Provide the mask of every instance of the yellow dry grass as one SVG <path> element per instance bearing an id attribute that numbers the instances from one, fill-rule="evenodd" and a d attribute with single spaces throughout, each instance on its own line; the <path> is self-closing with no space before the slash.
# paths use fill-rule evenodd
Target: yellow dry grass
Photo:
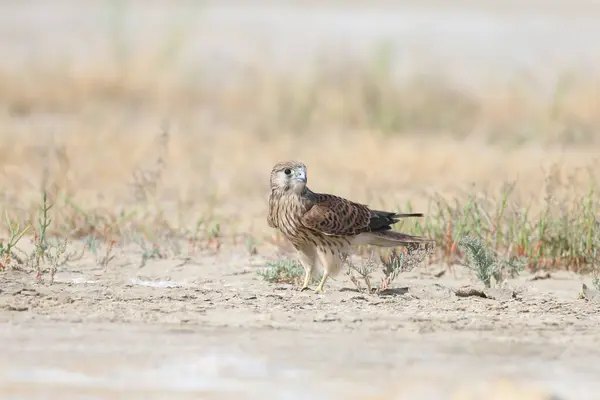
<path id="1" fill-rule="evenodd" d="M 134 174 L 137 169 L 149 173 L 160 168 L 161 175 L 157 182 L 157 199 L 167 202 L 179 201 L 198 214 L 210 208 L 221 215 L 234 215 L 245 230 L 250 226 L 265 228 L 264 208 L 268 190 L 268 175 L 273 164 L 282 159 L 300 159 L 308 165 L 310 185 L 316 190 L 329 191 L 377 206 L 397 207 L 409 200 L 422 208 L 429 196 L 434 194 L 457 195 L 472 188 L 498 190 L 504 183 L 517 180 L 517 193 L 526 201 L 532 198 L 535 203 L 543 204 L 549 177 L 559 189 L 584 196 L 595 181 L 591 171 L 597 170 L 598 149 L 594 147 L 563 150 L 559 148 L 542 149 L 538 142 L 508 150 L 498 146 L 486 145 L 476 140 L 458 140 L 436 136 L 422 137 L 415 135 L 386 137 L 376 132 L 349 132 L 330 130 L 302 135 L 282 134 L 262 138 L 254 132 L 237 129 L 212 128 L 209 132 L 200 127 L 182 128 L 183 123 L 173 122 L 167 148 L 163 155 L 159 142 L 162 120 L 151 113 L 124 120 L 118 109 L 112 109 L 94 123 L 76 118 L 65 118 L 50 128 L 42 122 L 4 121 L 3 128 L 15 132 L 0 138 L 1 191 L 6 205 L 24 207 L 39 201 L 42 188 L 57 190 L 72 198 L 78 203 L 118 210 L 134 202 Z M 160 157 L 164 158 L 164 168 L 156 165 Z"/>
<path id="2" fill-rule="evenodd" d="M 517 192 L 526 200 L 543 201 L 549 175 L 555 184 L 571 193 L 585 194 L 595 178 L 589 172 L 596 169 L 599 148 L 584 139 L 578 140 L 558 135 L 565 122 L 554 121 L 545 99 L 501 93 L 478 100 L 476 116 L 469 114 L 453 122 L 455 126 L 477 124 L 481 129 L 459 131 L 437 127 L 427 128 L 415 122 L 392 132 L 378 122 L 351 121 L 352 117 L 371 112 L 363 91 L 348 88 L 345 81 L 333 82 L 321 77 L 313 81 L 292 77 L 274 83 L 269 71 L 237 88 L 180 88 L 179 84 L 160 85 L 144 74 L 131 74 L 132 80 L 121 80 L 109 69 L 103 74 L 93 70 L 89 75 L 48 74 L 23 82 L 18 75 L 1 75 L 0 94 L 5 112 L 0 117 L 3 133 L 0 146 L 2 174 L 1 189 L 8 204 L 22 207 L 38 201 L 43 185 L 49 185 L 81 203 L 118 209 L 133 202 L 131 184 L 136 168 L 147 172 L 160 168 L 157 199 L 186 203 L 190 211 L 201 213 L 209 207 L 216 212 L 233 215 L 242 228 L 264 229 L 264 210 L 270 166 L 279 160 L 293 158 L 308 163 L 311 186 L 318 190 L 331 191 L 378 206 L 398 207 L 409 200 L 423 207 L 428 196 L 434 193 L 451 195 L 470 188 L 497 189 L 506 182 L 517 180 Z M 441 109 L 467 94 L 457 93 L 441 99 L 435 95 L 445 90 L 443 84 L 424 94 L 417 81 L 405 86 L 384 88 L 390 97 L 389 104 L 401 107 L 391 111 L 440 119 Z M 589 86 L 562 98 L 558 114 L 580 117 L 593 127 L 600 126 L 589 103 Z M 305 121 L 273 117 L 298 107 L 303 98 L 317 99 Z M 509 123 L 537 121 L 542 126 L 521 144 L 518 130 L 503 128 Z M 165 149 L 158 143 L 164 121 L 169 120 L 169 138 Z M 381 85 L 364 75 L 357 85 L 380 91 Z M 281 98 L 288 98 L 288 109 L 282 110 Z M 164 167 L 154 165 L 164 158 Z"/>

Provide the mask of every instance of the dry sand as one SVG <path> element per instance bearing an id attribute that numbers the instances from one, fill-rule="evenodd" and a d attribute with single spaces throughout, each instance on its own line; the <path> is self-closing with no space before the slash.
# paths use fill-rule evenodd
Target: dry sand
<path id="1" fill-rule="evenodd" d="M 397 295 L 381 296 L 357 293 L 344 273 L 331 281 L 324 295 L 298 291 L 294 286 L 265 283 L 255 272 L 277 254 L 264 248 L 258 256 L 248 256 L 240 248 L 226 247 L 218 254 L 206 251 L 191 258 L 184 266 L 178 259 L 149 260 L 144 267 L 139 267 L 140 252 L 124 250 L 105 268 L 86 258 L 60 270 L 53 285 L 36 283 L 33 276 L 17 270 L 0 275 L 0 349 L 0 392 L 4 398 L 200 398 L 255 398 L 326 399 L 350 398 L 445 399 L 549 399 L 550 392 L 562 399 L 593 399 L 600 388 L 599 305 L 577 298 L 583 278 L 566 272 L 552 274 L 552 278 L 532 281 L 528 274 L 509 281 L 505 289 L 488 292 L 491 298 L 457 297 L 452 290 L 475 282 L 461 266 L 437 279 L 433 274 L 441 268 L 420 267 L 400 276 L 396 288 L 407 288 Z"/>

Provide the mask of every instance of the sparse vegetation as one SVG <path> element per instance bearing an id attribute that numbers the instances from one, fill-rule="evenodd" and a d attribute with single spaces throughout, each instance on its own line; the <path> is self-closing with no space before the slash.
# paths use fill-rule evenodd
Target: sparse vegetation
<path id="1" fill-rule="evenodd" d="M 437 195 L 430 200 L 429 212 L 423 222 L 417 219 L 407 231 L 435 238 L 440 250 L 435 259 L 449 265 L 466 262 L 464 248 L 472 252 L 474 242 L 465 243 L 462 250 L 459 245 L 460 238 L 465 237 L 477 239 L 477 247 L 485 248 L 507 260 L 526 260 L 526 265 L 532 272 L 541 269 L 569 269 L 582 272 L 590 272 L 594 265 L 600 263 L 599 254 L 595 249 L 600 245 L 600 222 L 596 219 L 600 208 L 600 198 L 595 189 L 590 188 L 583 197 L 564 190 L 558 186 L 561 172 L 556 164 L 546 178 L 545 198 L 544 202 L 535 204 L 531 199 L 526 203 L 515 194 L 516 183 L 503 186 L 498 195 L 467 194 L 464 199 L 456 198 L 451 201 Z M 402 229 L 407 229 L 406 223 Z"/>
<path id="2" fill-rule="evenodd" d="M 380 255 L 381 264 L 383 268 L 383 275 L 384 275 L 379 288 L 380 291 L 385 290 L 390 288 L 392 283 L 401 273 L 410 271 L 423 261 L 427 256 L 432 254 L 434 247 L 430 245 L 418 246 L 408 246 L 399 253 L 396 249 L 391 250 L 387 255 Z"/>
<path id="3" fill-rule="evenodd" d="M 32 240 L 36 249 L 33 264 L 40 278 L 44 255 L 49 245 L 48 237 L 78 241 L 84 239 L 86 248 L 91 252 L 99 265 L 107 267 L 115 257 L 115 250 L 130 243 L 137 243 L 142 252 L 140 265 L 151 259 L 164 258 L 167 248 L 180 255 L 180 240 L 188 243 L 188 259 L 202 251 L 220 252 L 223 243 L 237 243 L 245 247 L 249 256 L 259 252 L 258 243 L 269 243 L 285 247 L 285 241 L 272 241 L 263 220 L 264 208 L 255 201 L 264 198 L 264 193 L 247 195 L 237 194 L 248 178 L 235 181 L 232 191 L 221 195 L 215 194 L 219 183 L 209 177 L 208 195 L 195 192 L 205 203 L 199 211 L 195 206 L 202 203 L 179 197 L 174 211 L 164 199 L 176 180 L 177 164 L 170 158 L 167 143 L 183 139 L 164 127 L 157 142 L 149 146 L 157 146 L 155 162 L 147 163 L 153 172 L 160 164 L 160 174 L 145 173 L 139 162 L 131 165 L 139 176 L 152 176 L 157 179 L 137 179 L 132 190 L 124 180 L 125 195 L 120 197 L 103 191 L 103 196 L 113 196 L 106 206 L 94 201 L 87 206 L 73 195 L 76 184 L 72 177 L 78 173 L 74 165 L 85 165 L 81 159 L 77 164 L 71 159 L 77 155 L 69 150 L 67 142 L 58 152 L 46 152 L 60 159 L 60 168 L 54 169 L 51 155 L 44 159 L 43 172 L 51 190 L 42 192 L 42 205 L 31 209 L 22 202 L 3 202 L 8 236 L 1 250 L 5 268 L 17 257 L 23 262 L 18 245 L 22 239 Z M 457 190 L 453 195 L 441 194 L 413 196 L 412 201 L 399 206 L 389 205 L 387 197 L 369 202 L 372 206 L 409 211 L 424 211 L 426 217 L 404 220 L 394 228 L 402 231 L 435 238 L 437 246 L 426 262 L 451 265 L 467 262 L 466 246 L 459 246 L 460 237 L 476 238 L 484 248 L 506 260 L 526 259 L 528 270 L 568 269 L 587 273 L 599 264 L 600 225 L 597 219 L 600 202 L 593 168 L 576 169 L 566 164 L 555 163 L 540 176 L 540 196 L 526 196 L 526 182 L 514 181 L 490 192 L 482 183 L 464 192 Z M 218 206 L 219 202 L 230 202 L 234 200 L 251 205 L 253 216 L 247 218 L 234 212 L 227 214 Z M 372 267 L 367 264 L 354 269 L 354 274 L 371 290 L 374 285 L 367 271 Z M 358 137 L 358 141 L 364 140 L 381 148 L 392 139 L 380 138 L 374 140 Z M 358 200 L 366 196 L 360 192 L 346 192 L 337 188 L 336 193 Z M 318 168 L 318 175 L 327 176 L 329 170 L 308 163 L 312 171 Z M 28 199 L 29 192 L 18 193 L 7 189 L 7 195 Z M 271 165 L 265 163 L 252 176 L 264 175 Z M 394 273 L 389 271 L 381 285 L 385 286 L 395 279 Z M 344 175 L 344 167 L 335 165 L 336 179 Z M 35 226 L 34 237 L 29 239 L 27 225 Z M 567 181 L 581 183 L 572 187 L 565 186 Z M 318 190 L 328 191 L 326 185 L 314 186 Z M 182 152 L 181 144 L 171 146 Z M 127 168 L 125 164 L 117 166 L 119 170 Z M 11 183 L 10 176 L 2 184 Z M 185 179 L 179 188 L 188 184 Z"/>
<path id="4" fill-rule="evenodd" d="M 342 259 L 347 268 L 346 273 L 359 292 L 364 292 L 371 293 L 377 289 L 373 287 L 372 280 L 372 276 L 377 269 L 377 263 L 375 260 L 375 256 L 373 252 L 371 252 L 368 258 L 361 262 L 356 264 L 351 260 L 348 254 L 344 254 Z"/>
<path id="5" fill-rule="evenodd" d="M 484 246 L 478 238 L 467 236 L 463 236 L 459 241 L 458 245 L 466 255 L 467 259 L 467 267 L 475 272 L 477 278 L 487 287 L 491 287 L 492 281 L 492 277 L 496 284 L 501 284 L 508 277 L 514 278 L 523 269 L 526 264 L 526 260 L 513 258 L 507 259 L 501 258 L 494 254 L 489 249 Z"/>
<path id="6" fill-rule="evenodd" d="M 32 264 L 39 278 L 49 246 L 59 250 L 66 239 L 90 252 L 98 266 L 113 267 L 117 250 L 131 244 L 139 247 L 141 267 L 150 260 L 182 255 L 181 243 L 187 243 L 186 261 L 204 252 L 219 254 L 224 244 L 245 246 L 247 255 L 259 255 L 262 244 L 286 248 L 284 240 L 273 241 L 264 221 L 267 175 L 272 163 L 288 156 L 305 160 L 311 172 L 311 188 L 340 194 L 379 208 L 425 211 L 425 218 L 405 220 L 395 228 L 435 239 L 437 247 L 425 262 L 452 265 L 467 262 L 472 247 L 460 239 L 468 236 L 500 260 L 527 260 L 527 269 L 567 269 L 588 273 L 599 263 L 600 232 L 597 153 L 600 104 L 593 79 L 566 72 L 556 80 L 549 96 L 540 96 L 534 76 L 529 82 L 519 78 L 514 84 L 465 89 L 443 70 L 395 76 L 395 55 L 389 45 L 374 49 L 371 59 L 320 60 L 309 74 L 284 74 L 260 63 L 232 75 L 226 83 L 215 85 L 208 79 L 188 79 L 204 75 L 200 65 L 188 65 L 190 74 L 175 67 L 192 23 L 172 23 L 159 44 L 153 40 L 153 51 L 133 45 L 124 30 L 126 8 L 116 7 L 109 13 L 110 51 L 74 69 L 35 59 L 36 71 L 23 80 L 24 69 L 5 64 L 0 71 L 0 106 L 5 134 L 0 137 L 1 190 L 7 237 L 0 247 L 3 268 L 27 264 L 19 245 L 32 242 L 36 250 Z M 381 287 L 389 286 L 410 261 L 404 253 L 393 253 L 383 264 Z M 369 291 L 373 288 L 370 262 L 350 269 Z M 47 117 L 61 120 L 59 135 L 47 134 L 45 125 L 37 123 Z M 539 144 L 562 145 L 567 151 L 546 148 L 540 158 L 536 149 Z M 500 263 L 508 276 L 513 266 Z"/>
<path id="7" fill-rule="evenodd" d="M 3 270 L 8 267 L 12 265 L 14 261 L 23 262 L 15 255 L 16 246 L 21 239 L 30 227 L 26 226 L 23 230 L 20 230 L 20 224 L 13 225 L 7 213 L 6 215 L 6 220 L 9 232 L 10 233 L 10 237 L 6 243 L 0 241 L 0 256 L 2 260 L 0 265 L 0 269 Z"/>
<path id="8" fill-rule="evenodd" d="M 143 237 L 138 236 L 136 241 L 140 248 L 142 253 L 141 256 L 141 260 L 139 266 L 141 268 L 145 266 L 147 261 L 151 259 L 159 259 L 163 257 L 160 252 L 158 245 L 154 243 L 149 247 Z"/>
<path id="9" fill-rule="evenodd" d="M 387 254 L 380 252 L 379 257 L 379 262 L 377 262 L 375 252 L 371 250 L 369 256 L 357 264 L 352 261 L 348 254 L 343 255 L 343 262 L 346 267 L 346 274 L 359 292 L 365 292 L 369 293 L 382 292 L 391 288 L 392 284 L 401 273 L 410 271 L 432 253 L 433 246 L 429 245 L 404 247 L 399 253 L 396 249 L 387 252 Z M 373 287 L 373 275 L 379 268 L 383 276 L 378 287 Z"/>
<path id="10" fill-rule="evenodd" d="M 48 239 L 46 234 L 49 226 L 52 221 L 48 213 L 52 206 L 48 203 L 47 192 L 43 190 L 43 194 L 42 198 L 43 202 L 40 210 L 40 214 L 37 219 L 37 230 L 34 241 L 35 249 L 33 257 L 33 265 L 37 273 L 36 278 L 41 281 L 42 277 L 42 262 L 44 259 L 49 246 Z"/>
<path id="11" fill-rule="evenodd" d="M 280 261 L 268 262 L 266 263 L 266 267 L 257 271 L 258 275 L 262 277 L 266 281 L 270 283 L 280 283 L 297 284 L 304 278 L 304 269 L 300 263 L 294 260 L 278 260 Z"/>

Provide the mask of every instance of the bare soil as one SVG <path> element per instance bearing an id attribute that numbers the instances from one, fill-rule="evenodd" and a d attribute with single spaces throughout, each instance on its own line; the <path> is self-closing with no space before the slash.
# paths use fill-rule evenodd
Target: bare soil
<path id="1" fill-rule="evenodd" d="M 299 291 L 293 285 L 265 283 L 256 273 L 276 253 L 251 256 L 234 247 L 193 257 L 185 263 L 175 259 L 150 260 L 140 268 L 138 252 L 123 249 L 107 267 L 99 267 L 93 259 L 83 259 L 57 272 L 55 284 L 39 283 L 31 273 L 10 270 L 0 274 L 0 394 L 5 398 L 162 398 L 250 398 L 335 399 L 339 398 L 458 399 L 552 399 L 593 399 L 600 388 L 599 304 L 577 298 L 585 278 L 568 272 L 552 273 L 549 279 L 533 280 L 529 273 L 508 282 L 502 289 L 486 291 L 487 298 L 456 296 L 455 291 L 463 286 L 478 287 L 465 269 L 458 266 L 435 278 L 444 268 L 422 266 L 400 276 L 393 292 L 386 296 L 358 293 L 344 273 L 329 282 L 324 295 Z"/>

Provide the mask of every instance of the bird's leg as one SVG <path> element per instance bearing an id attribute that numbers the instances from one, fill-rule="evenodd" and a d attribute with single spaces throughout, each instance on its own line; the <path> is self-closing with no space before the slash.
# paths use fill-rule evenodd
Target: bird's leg
<path id="1" fill-rule="evenodd" d="M 305 272 L 305 276 L 303 284 L 301 291 L 304 291 L 308 289 L 309 282 L 312 275 L 314 259 L 310 257 L 310 253 L 306 254 L 308 253 L 298 250 L 300 262 L 304 268 Z"/>
<path id="2" fill-rule="evenodd" d="M 301 289 L 301 291 L 304 291 L 309 289 L 309 287 L 308 287 L 311 275 L 311 270 L 307 268 L 305 268 L 305 277 L 303 285 Z"/>
<path id="3" fill-rule="evenodd" d="M 318 256 L 323 267 L 323 275 L 321 280 L 314 293 L 323 293 L 325 283 L 330 275 L 335 275 L 341 265 L 341 261 L 337 255 L 330 250 L 323 249 L 320 251 L 318 251 Z"/>
<path id="4" fill-rule="evenodd" d="M 323 287 L 329 275 L 330 274 L 326 271 L 324 271 L 323 276 L 319 284 L 315 290 L 315 293 L 323 293 Z"/>

